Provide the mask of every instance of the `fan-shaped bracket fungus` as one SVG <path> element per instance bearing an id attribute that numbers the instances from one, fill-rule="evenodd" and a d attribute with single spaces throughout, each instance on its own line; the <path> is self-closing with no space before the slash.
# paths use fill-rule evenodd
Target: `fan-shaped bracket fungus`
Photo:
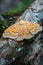
<path id="1" fill-rule="evenodd" d="M 20 41 L 24 39 L 29 39 L 33 37 L 34 37 L 34 35 L 41 31 L 42 31 L 42 26 L 41 28 L 40 24 L 33 22 L 26 21 L 20 20 L 20 21 L 14 24 L 9 27 L 4 31 L 3 36 L 5 38 L 10 38 L 15 40 L 16 41 Z"/>

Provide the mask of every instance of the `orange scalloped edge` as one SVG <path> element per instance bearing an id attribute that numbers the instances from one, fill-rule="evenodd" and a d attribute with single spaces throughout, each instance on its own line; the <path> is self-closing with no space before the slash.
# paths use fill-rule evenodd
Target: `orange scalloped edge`
<path id="1" fill-rule="evenodd" d="M 9 27 L 4 31 L 3 36 L 5 38 L 9 38 L 13 39 L 17 41 L 20 41 L 24 39 L 32 39 L 30 38 L 34 37 L 34 35 L 41 31 L 42 31 L 42 27 L 37 23 L 31 22 L 20 20 L 20 21 Z"/>

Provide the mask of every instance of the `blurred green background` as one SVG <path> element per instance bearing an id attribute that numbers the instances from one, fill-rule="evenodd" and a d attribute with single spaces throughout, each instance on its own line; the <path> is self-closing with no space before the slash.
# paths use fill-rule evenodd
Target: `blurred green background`
<path id="1" fill-rule="evenodd" d="M 25 11 L 23 10 L 27 9 L 34 0 L 12 0 L 13 2 L 9 4 L 11 5 L 7 4 L 10 6 L 7 11 L 2 14 L 5 16 L 11 16 L 16 15 L 20 15 Z"/>
<path id="2" fill-rule="evenodd" d="M 0 37 L 1 37 L 4 30 L 11 25 L 14 24 L 18 17 L 27 9 L 34 0 L 0 0 Z"/>

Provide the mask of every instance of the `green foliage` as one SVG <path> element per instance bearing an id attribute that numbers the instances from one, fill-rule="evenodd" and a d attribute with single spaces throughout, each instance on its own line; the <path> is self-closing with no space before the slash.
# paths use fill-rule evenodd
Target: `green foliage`
<path id="1" fill-rule="evenodd" d="M 11 15 L 18 13 L 17 12 L 17 10 L 12 8 L 10 9 L 9 10 L 8 15 L 12 14 Z"/>
<path id="2" fill-rule="evenodd" d="M 0 36 L 1 36 L 3 32 L 8 26 L 6 21 L 1 19 L 0 17 Z"/>
<path id="3" fill-rule="evenodd" d="M 30 4 L 32 1 L 33 0 L 23 0 L 23 2 L 26 6 Z"/>
<path id="4" fill-rule="evenodd" d="M 3 26 L 1 27 L 5 29 L 7 26 L 7 24 L 4 20 L 3 22 L 0 18 L 0 26 Z"/>
<path id="5" fill-rule="evenodd" d="M 19 2 L 18 5 L 18 11 L 22 12 L 21 11 L 23 10 L 24 6 L 23 2 Z"/>
<path id="6" fill-rule="evenodd" d="M 7 13 L 4 14 L 11 15 L 17 15 L 22 13 L 24 6 L 22 2 L 19 2 L 17 8 L 16 9 L 12 8 L 11 7 Z"/>
<path id="7" fill-rule="evenodd" d="M 7 16 L 8 15 L 9 16 L 22 14 L 23 11 L 27 8 L 28 8 L 28 7 L 31 3 L 31 2 L 35 0 L 20 0 L 22 1 L 17 4 L 17 8 L 16 9 L 14 8 L 10 8 L 7 13 L 6 11 L 3 15 Z"/>

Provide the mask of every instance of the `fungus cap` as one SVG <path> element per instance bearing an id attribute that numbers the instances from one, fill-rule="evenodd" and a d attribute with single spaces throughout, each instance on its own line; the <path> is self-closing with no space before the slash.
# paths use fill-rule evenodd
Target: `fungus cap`
<path id="1" fill-rule="evenodd" d="M 13 39 L 17 41 L 20 41 L 24 39 L 32 39 L 30 38 L 34 37 L 35 34 L 41 31 L 42 31 L 42 27 L 37 23 L 31 22 L 20 20 L 20 21 L 16 23 L 13 25 L 12 25 L 5 30 L 3 34 L 4 39 L 5 38 L 9 38 Z"/>

